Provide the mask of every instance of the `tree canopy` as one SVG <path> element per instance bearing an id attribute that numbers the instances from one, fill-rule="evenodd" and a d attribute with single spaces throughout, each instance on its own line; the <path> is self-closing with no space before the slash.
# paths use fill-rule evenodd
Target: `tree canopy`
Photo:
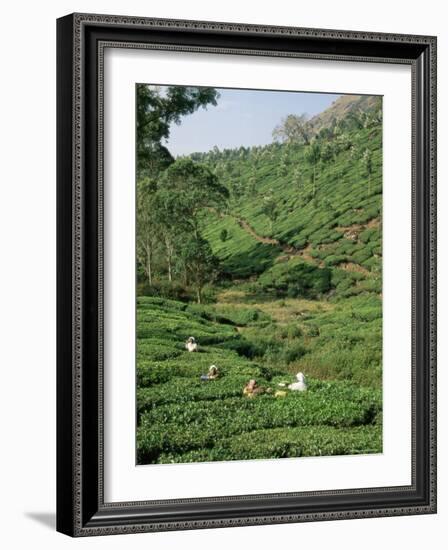
<path id="1" fill-rule="evenodd" d="M 278 139 L 290 143 L 301 143 L 308 144 L 311 136 L 311 131 L 308 122 L 308 116 L 305 114 L 298 115 L 290 114 L 286 118 L 282 119 L 281 123 L 275 127 L 272 133 L 274 139 Z"/>
<path id="2" fill-rule="evenodd" d="M 220 208 L 228 197 L 228 189 L 220 184 L 217 177 L 204 165 L 187 158 L 178 160 L 167 168 L 160 176 L 157 195 L 157 207 L 164 217 L 170 220 L 170 223 L 175 223 L 185 231 L 192 231 L 197 234 L 199 221 L 198 216 L 199 212 L 205 208 Z"/>
<path id="3" fill-rule="evenodd" d="M 206 108 L 209 104 L 216 105 L 219 94 L 214 88 L 199 87 L 169 86 L 164 88 L 142 84 L 137 84 L 137 107 L 136 111 L 137 125 L 137 168 L 139 173 L 146 171 L 152 175 L 166 168 L 174 160 L 167 148 L 162 145 L 162 140 L 168 138 L 171 124 L 180 124 L 181 117 L 192 113 L 201 107 Z"/>

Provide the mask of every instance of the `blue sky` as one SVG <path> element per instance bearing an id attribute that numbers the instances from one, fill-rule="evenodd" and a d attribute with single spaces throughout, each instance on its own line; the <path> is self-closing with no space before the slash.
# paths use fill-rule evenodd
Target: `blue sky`
<path id="1" fill-rule="evenodd" d="M 170 137 L 165 144 L 173 156 L 189 154 L 193 152 L 203 152 L 208 151 L 216 145 L 221 149 L 243 146 L 265 145 L 272 142 L 272 130 L 281 120 L 289 114 L 299 114 L 306 113 L 311 116 L 323 111 L 335 100 L 341 95 L 333 94 L 252 90 L 218 89 L 220 95 L 217 106 L 208 105 L 207 110 L 202 108 L 194 113 L 183 117 L 181 125 L 172 125 L 170 133 Z"/>

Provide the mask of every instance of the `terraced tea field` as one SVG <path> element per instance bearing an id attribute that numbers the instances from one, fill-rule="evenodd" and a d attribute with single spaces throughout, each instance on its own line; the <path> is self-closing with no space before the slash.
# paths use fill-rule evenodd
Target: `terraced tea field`
<path id="1" fill-rule="evenodd" d="M 234 304 L 235 292 L 223 292 L 219 303 L 207 306 L 198 306 L 161 298 L 139 297 L 137 305 L 138 330 L 137 391 L 138 422 L 137 433 L 138 464 L 253 459 L 382 452 L 380 368 L 370 364 L 380 359 L 368 351 L 375 346 L 374 331 L 380 329 L 374 303 L 357 298 L 357 319 L 346 303 L 342 305 L 306 300 L 292 300 L 254 304 L 242 302 L 242 290 Z M 304 393 L 288 391 L 284 397 L 274 397 L 280 383 L 291 383 L 298 369 L 316 374 L 308 378 L 308 390 Z M 273 391 L 251 398 L 243 396 L 243 386 L 254 377 L 260 386 Z M 220 375 L 217 380 L 203 381 L 199 379 L 213 363 L 218 366 Z M 344 337 L 357 341 L 346 365 L 343 358 Z M 184 343 L 191 334 L 199 341 L 199 353 L 187 353 Z M 340 322 L 345 316 L 347 322 L 344 336 L 340 330 Z M 334 359 L 331 372 L 324 371 L 333 353 Z M 360 355 L 357 364 L 356 346 Z"/>

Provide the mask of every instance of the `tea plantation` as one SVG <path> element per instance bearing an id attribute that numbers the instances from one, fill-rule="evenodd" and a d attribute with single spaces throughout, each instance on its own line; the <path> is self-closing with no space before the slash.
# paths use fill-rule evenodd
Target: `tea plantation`
<path id="1" fill-rule="evenodd" d="M 311 140 L 274 142 L 266 146 L 196 153 L 174 162 L 161 174 L 159 187 L 153 183 L 141 189 L 156 189 L 160 196 L 140 212 L 137 317 L 137 464 L 195 462 L 374 453 L 382 452 L 382 251 L 381 245 L 382 149 L 381 99 L 346 96 L 308 123 Z M 291 391 L 284 389 L 302 371 L 307 379 L 307 392 Z M 166 212 L 173 216 L 191 216 L 179 233 L 171 231 Z M 175 191 L 182 200 L 196 179 L 202 182 L 190 204 L 173 201 Z M 251 378 L 265 391 L 251 398 L 243 395 L 243 389 Z M 184 343 L 192 335 L 198 343 L 198 352 L 188 353 Z M 220 375 L 214 380 L 200 379 L 215 364 Z M 163 215 L 150 219 L 151 208 L 159 208 Z M 209 196 L 201 195 L 204 185 L 209 185 Z M 190 255 L 185 244 L 189 230 Z"/>
<path id="2" fill-rule="evenodd" d="M 199 307 L 161 298 L 138 297 L 138 340 L 137 393 L 138 415 L 137 446 L 139 463 L 183 462 L 381 452 L 381 402 L 379 357 L 370 355 L 374 348 L 374 334 L 380 330 L 379 319 L 370 313 L 372 304 L 355 297 L 356 317 L 350 308 L 332 305 L 325 313 L 315 310 L 313 302 L 308 304 L 309 314 L 298 323 L 285 322 L 285 316 L 295 318 L 295 310 L 292 304 L 274 303 L 276 319 L 257 306 L 236 304 L 231 310 L 227 305 Z M 307 392 L 289 392 L 283 397 L 274 397 L 279 383 L 293 382 L 293 373 L 301 369 L 310 373 Z M 255 378 L 260 385 L 274 390 L 251 399 L 243 396 L 242 391 L 249 378 Z M 204 382 L 200 378 L 211 364 L 219 365 L 220 378 Z M 200 344 L 199 353 L 188 353 L 183 343 L 193 333 Z M 321 375 L 323 367 L 330 367 L 333 380 L 319 380 L 313 373 Z M 350 324 L 345 340 L 339 335 L 342 321 Z M 356 351 L 344 351 L 344 342 L 355 343 Z M 306 311 L 306 302 L 300 306 Z"/>

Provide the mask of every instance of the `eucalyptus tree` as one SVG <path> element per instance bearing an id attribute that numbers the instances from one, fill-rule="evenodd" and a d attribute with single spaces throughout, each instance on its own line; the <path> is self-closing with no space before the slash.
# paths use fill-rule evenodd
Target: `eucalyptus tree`
<path id="1" fill-rule="evenodd" d="M 137 187 L 136 214 L 137 218 L 136 239 L 136 248 L 137 260 L 143 269 L 149 285 L 152 286 L 153 282 L 153 264 L 154 256 L 160 237 L 160 226 L 158 222 L 155 207 L 155 201 L 156 181 L 149 178 L 143 178 L 137 182 Z"/>
<path id="2" fill-rule="evenodd" d="M 279 212 L 278 202 L 273 195 L 274 194 L 264 195 L 263 200 L 262 211 L 264 215 L 268 217 L 270 224 L 270 235 L 273 236 L 273 227 L 275 222 L 278 218 L 280 211 Z"/>
<path id="3" fill-rule="evenodd" d="M 224 209 L 229 195 L 227 188 L 220 183 L 216 175 L 204 164 L 196 163 L 189 159 L 182 159 L 175 162 L 162 173 L 158 183 L 158 200 L 163 206 L 163 210 L 166 221 L 170 226 L 174 223 L 184 231 L 195 234 L 196 239 L 199 234 L 200 214 L 206 209 L 214 209 L 219 210 Z"/>
<path id="4" fill-rule="evenodd" d="M 219 270 L 219 263 L 216 257 L 213 253 L 208 241 L 200 236 L 196 239 L 193 235 L 188 239 L 186 239 L 181 251 L 182 257 L 189 280 L 195 288 L 197 303 L 201 305 L 203 298 L 203 289 L 206 284 L 212 282 L 215 278 Z"/>
<path id="5" fill-rule="evenodd" d="M 210 210 L 223 211 L 226 207 L 228 196 L 228 189 L 220 184 L 216 176 L 204 164 L 196 163 L 189 159 L 182 159 L 176 161 L 162 173 L 159 179 L 156 200 L 156 209 L 162 228 L 164 238 L 169 282 L 173 277 L 173 260 L 175 255 L 182 259 L 185 273 L 193 273 L 198 280 L 198 267 L 190 268 L 189 262 L 193 261 L 192 255 L 185 251 L 186 246 L 192 246 L 192 242 L 202 243 L 202 237 L 200 233 L 200 227 L 204 212 Z M 204 258 L 208 257 L 203 244 L 194 246 L 195 250 L 201 252 Z"/>
<path id="6" fill-rule="evenodd" d="M 292 182 L 295 188 L 299 191 L 302 189 L 304 180 L 303 173 L 303 172 L 300 166 L 297 166 L 294 170 L 292 176 Z"/>
<path id="7" fill-rule="evenodd" d="M 313 198 L 316 193 L 316 176 L 317 166 L 320 160 L 321 156 L 321 144 L 317 139 L 313 139 L 310 143 L 305 150 L 305 157 L 308 162 L 312 167 L 312 176 L 313 194 Z"/>

